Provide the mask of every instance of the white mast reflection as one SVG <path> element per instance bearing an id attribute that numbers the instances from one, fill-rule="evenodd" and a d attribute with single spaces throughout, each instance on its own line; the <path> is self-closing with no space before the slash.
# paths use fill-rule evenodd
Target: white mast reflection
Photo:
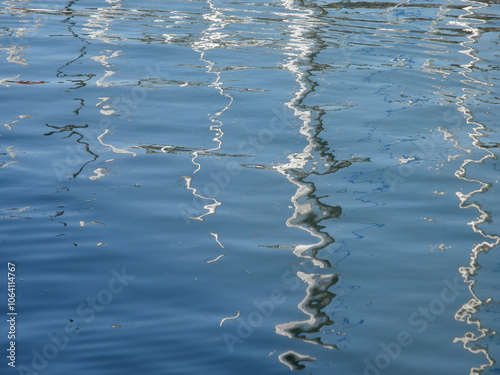
<path id="1" fill-rule="evenodd" d="M 310 66 L 312 57 L 321 47 L 322 41 L 317 35 L 321 23 L 313 9 L 297 8 L 292 0 L 285 0 L 281 3 L 289 12 L 284 15 L 290 31 L 290 40 L 288 44 L 288 59 L 284 65 L 295 77 L 299 87 L 294 96 L 285 106 L 291 109 L 296 117 L 301 121 L 300 133 L 307 141 L 302 151 L 288 155 L 288 162 L 272 167 L 295 186 L 296 190 L 291 199 L 294 211 L 292 215 L 286 222 L 287 227 L 299 229 L 309 234 L 316 242 L 309 244 L 301 244 L 294 246 L 293 252 L 298 258 L 302 258 L 311 263 L 318 272 L 309 272 L 297 271 L 296 276 L 307 285 L 305 296 L 297 307 L 308 318 L 302 321 L 295 321 L 276 325 L 275 329 L 277 334 L 290 338 L 299 339 L 308 344 L 320 345 L 324 348 L 338 350 L 338 346 L 325 344 L 319 334 L 322 327 L 335 324 L 323 310 L 337 296 L 328 289 L 339 282 L 340 275 L 331 272 L 333 268 L 328 260 L 319 258 L 317 254 L 322 249 L 335 241 L 328 233 L 321 230 L 320 221 L 334 217 L 342 212 L 340 207 L 330 207 L 323 204 L 314 195 L 316 189 L 313 183 L 304 179 L 313 174 L 324 175 L 351 165 L 350 161 L 336 162 L 330 153 L 319 151 L 325 148 L 318 143 L 318 127 L 321 122 L 320 110 L 311 110 L 302 103 L 315 84 L 310 80 L 311 72 L 303 65 Z M 314 361 L 314 358 L 291 351 L 279 355 L 279 360 L 293 370 L 303 369 L 302 361 Z M 308 334 L 315 334 L 315 338 L 307 338 Z"/>
<path id="2" fill-rule="evenodd" d="M 453 24 L 462 26 L 468 40 L 460 43 L 464 49 L 460 51 L 471 59 L 468 63 L 461 65 L 462 71 L 458 72 L 464 77 L 461 81 L 463 85 L 462 89 L 463 95 L 457 99 L 456 105 L 459 112 L 464 116 L 466 123 L 472 127 L 472 131 L 468 135 L 476 152 L 483 155 L 478 159 L 466 158 L 455 173 L 456 177 L 461 180 L 478 184 L 480 187 L 468 193 L 455 192 L 460 200 L 459 207 L 463 209 L 474 207 L 480 214 L 477 219 L 469 223 L 474 231 L 482 236 L 484 240 L 473 247 L 471 251 L 469 265 L 458 268 L 471 294 L 472 298 L 461 307 L 455 315 L 455 319 L 476 327 L 478 333 L 468 332 L 462 337 L 455 338 L 454 343 L 462 342 L 464 348 L 474 354 L 482 353 L 485 357 L 487 362 L 479 367 L 470 368 L 470 375 L 481 374 L 486 369 L 494 365 L 495 361 L 489 353 L 487 345 L 481 345 L 480 340 L 490 335 L 497 335 L 494 331 L 484 326 L 480 319 L 473 316 L 480 311 L 481 307 L 491 302 L 492 298 L 480 299 L 473 289 L 478 281 L 477 277 L 480 269 L 479 256 L 489 251 L 500 244 L 500 236 L 486 233 L 480 226 L 491 220 L 491 214 L 484 209 L 478 202 L 470 202 L 475 195 L 486 193 L 493 184 L 466 176 L 468 168 L 476 164 L 482 165 L 487 159 L 497 159 L 496 155 L 481 142 L 480 138 L 487 137 L 487 132 L 492 131 L 482 124 L 476 121 L 472 110 L 467 106 L 467 102 L 478 97 L 478 90 L 484 94 L 492 94 L 488 88 L 494 85 L 477 79 L 472 76 L 478 69 L 475 65 L 481 60 L 476 49 L 471 47 L 477 44 L 482 32 L 481 28 L 476 26 L 488 22 L 476 16 L 475 12 L 490 5 L 473 1 L 468 1 L 476 6 L 467 6 L 463 8 L 467 13 L 458 16 L 459 20 Z"/>
<path id="3" fill-rule="evenodd" d="M 299 67 L 300 63 L 306 60 L 313 51 L 315 45 L 314 40 L 305 36 L 317 23 L 313 11 L 309 9 L 299 11 L 292 6 L 294 0 L 286 0 L 282 2 L 286 9 L 292 11 L 297 18 L 291 21 L 289 26 L 292 40 L 289 44 L 290 50 L 298 50 L 298 53 L 290 52 L 288 62 L 283 66 L 295 75 L 299 88 L 292 99 L 284 105 L 293 110 L 295 116 L 299 118 L 302 122 L 300 133 L 306 137 L 307 144 L 301 152 L 288 155 L 289 162 L 274 167 L 274 169 L 286 177 L 288 181 L 297 187 L 296 193 L 292 196 L 291 201 L 295 210 L 293 215 L 287 220 L 286 225 L 306 231 L 313 237 L 318 239 L 317 243 L 306 245 L 299 245 L 294 248 L 294 254 L 299 257 L 310 259 L 316 267 L 325 268 L 324 264 L 320 261 L 307 254 L 311 248 L 323 245 L 326 241 L 323 235 L 311 229 L 295 223 L 300 216 L 312 211 L 312 206 L 311 202 L 299 203 L 299 199 L 311 193 L 312 189 L 297 179 L 291 170 L 304 170 L 309 163 L 314 159 L 312 152 L 317 145 L 313 137 L 312 114 L 311 110 L 303 110 L 298 108 L 298 102 L 302 100 L 309 88 L 305 78 L 306 73 L 301 71 Z"/>
<path id="4" fill-rule="evenodd" d="M 220 10 L 216 8 L 211 0 L 206 0 L 211 11 L 202 17 L 211 22 L 208 28 L 202 32 L 202 37 L 191 44 L 192 49 L 200 54 L 200 60 L 205 64 L 207 73 L 215 75 L 216 79 L 209 87 L 214 87 L 220 95 L 228 99 L 228 104 L 221 110 L 209 117 L 212 124 L 209 129 L 215 136 L 211 139 L 215 142 L 216 146 L 212 148 L 204 150 L 196 150 L 192 152 L 193 156 L 191 160 L 195 168 L 193 175 L 200 171 L 202 165 L 197 162 L 197 158 L 202 154 L 214 152 L 221 149 L 222 145 L 223 129 L 223 123 L 219 118 L 223 113 L 229 109 L 233 101 L 233 97 L 229 94 L 225 92 L 220 71 L 215 67 L 215 63 L 208 59 L 206 55 L 206 51 L 213 49 L 222 47 L 222 40 L 228 35 L 221 32 L 228 24 L 224 19 L 224 15 Z M 194 197 L 213 202 L 202 207 L 207 211 L 199 216 L 188 217 L 194 220 L 203 221 L 204 216 L 216 214 L 216 208 L 222 204 L 214 197 L 206 197 L 199 194 L 195 188 L 191 187 L 193 179 L 193 177 L 189 177 L 183 176 L 188 190 L 192 190 Z"/>

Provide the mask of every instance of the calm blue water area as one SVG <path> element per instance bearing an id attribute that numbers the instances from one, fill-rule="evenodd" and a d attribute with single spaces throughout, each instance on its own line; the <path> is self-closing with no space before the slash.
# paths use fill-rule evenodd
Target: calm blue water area
<path id="1" fill-rule="evenodd" d="M 496 2 L 464 0 L 381 2 L 294 0 L 245 2 L 221 0 L 180 1 L 94 0 L 53 1 L 9 0 L 0 4 L 0 218 L 2 342 L 4 354 L 8 351 L 7 262 L 16 264 L 16 368 L 3 355 L 0 374 L 141 374 L 160 375 L 201 374 L 365 374 L 494 374 L 500 372 L 499 230 L 497 221 L 500 138 L 498 134 L 500 8 Z"/>

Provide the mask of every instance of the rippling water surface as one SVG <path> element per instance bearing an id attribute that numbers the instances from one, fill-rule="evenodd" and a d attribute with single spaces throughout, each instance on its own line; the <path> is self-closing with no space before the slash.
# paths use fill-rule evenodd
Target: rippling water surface
<path id="1" fill-rule="evenodd" d="M 17 304 L 16 369 L 2 362 L 2 374 L 219 374 L 286 374 L 295 369 L 304 374 L 499 374 L 500 330 L 498 195 L 499 41 L 499 6 L 496 1 L 410 0 L 402 2 L 293 0 L 248 2 L 217 0 L 179 1 L 97 0 L 51 1 L 9 0 L 0 2 L 0 100 L 1 249 L 3 268 L 9 260 L 17 265 Z M 6 279 L 2 291 L 2 311 L 7 312 Z M 2 327 L 2 349 L 6 349 L 6 326 Z"/>

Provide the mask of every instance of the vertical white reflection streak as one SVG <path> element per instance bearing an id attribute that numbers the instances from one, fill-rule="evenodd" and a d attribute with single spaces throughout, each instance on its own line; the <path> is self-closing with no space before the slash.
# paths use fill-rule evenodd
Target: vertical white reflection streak
<path id="1" fill-rule="evenodd" d="M 294 249 L 294 254 L 299 257 L 310 259 L 317 267 L 324 268 L 324 264 L 318 260 L 307 254 L 308 250 L 317 246 L 324 244 L 326 240 L 320 234 L 309 228 L 294 223 L 298 217 L 312 211 L 312 204 L 308 202 L 302 204 L 298 202 L 299 199 L 308 195 L 312 191 L 307 185 L 300 182 L 289 171 L 293 169 L 304 169 L 313 158 L 312 151 L 317 146 L 313 138 L 312 113 L 308 110 L 300 110 L 297 105 L 309 88 L 304 78 L 306 73 L 300 70 L 299 66 L 301 62 L 307 60 L 308 56 L 313 52 L 314 41 L 305 36 L 310 29 L 315 24 L 314 13 L 312 10 L 299 10 L 293 7 L 293 0 L 284 0 L 283 5 L 286 9 L 294 13 L 295 18 L 289 20 L 289 28 L 291 32 L 291 40 L 288 44 L 289 50 L 298 52 L 288 52 L 289 58 L 283 66 L 296 76 L 295 80 L 299 85 L 299 89 L 295 92 L 295 96 L 284 105 L 293 110 L 294 116 L 298 117 L 302 123 L 299 133 L 305 136 L 307 143 L 302 152 L 292 154 L 288 156 L 289 162 L 273 167 L 276 171 L 285 176 L 286 179 L 297 187 L 297 191 L 291 198 L 291 202 L 295 210 L 293 214 L 286 222 L 286 226 L 300 229 L 309 233 L 312 237 L 317 238 L 319 242 L 308 245 L 297 245 Z"/>
<path id="2" fill-rule="evenodd" d="M 212 124 L 208 129 L 215 134 L 212 140 L 217 144 L 214 148 L 203 150 L 198 150 L 193 152 L 192 162 L 196 168 L 192 175 L 197 173 L 201 168 L 201 164 L 195 161 L 201 153 L 212 152 L 221 149 L 224 133 L 222 129 L 223 123 L 219 118 L 225 111 L 229 109 L 233 102 L 233 97 L 229 94 L 225 92 L 220 71 L 215 67 L 215 63 L 208 59 L 205 51 L 217 48 L 222 47 L 222 41 L 227 35 L 220 32 L 220 30 L 224 29 L 228 23 L 224 21 L 224 16 L 222 12 L 217 9 L 211 0 L 206 0 L 211 12 L 204 15 L 203 18 L 211 22 L 208 28 L 202 32 L 202 36 L 200 40 L 192 43 L 193 50 L 200 54 L 200 61 L 206 64 L 207 73 L 216 75 L 216 80 L 208 87 L 214 87 L 218 92 L 222 96 L 229 100 L 228 104 L 221 110 L 209 117 Z M 192 191 L 195 196 L 204 200 L 210 200 L 214 203 L 202 207 L 208 211 L 196 217 L 188 217 L 194 220 L 203 221 L 204 216 L 215 214 L 217 207 L 222 204 L 214 197 L 205 197 L 196 192 L 196 189 L 191 188 L 192 177 L 183 177 L 186 181 L 188 189 Z"/>
<path id="3" fill-rule="evenodd" d="M 305 137 L 307 143 L 301 152 L 295 153 L 288 156 L 289 162 L 274 167 L 274 169 L 284 176 L 290 182 L 295 185 L 297 189 L 291 199 L 295 211 L 286 222 L 287 227 L 299 229 L 305 231 L 314 238 L 319 239 L 317 243 L 306 245 L 300 244 L 294 247 L 293 253 L 298 257 L 308 259 L 319 269 L 327 268 L 327 265 L 320 260 L 308 254 L 309 250 L 322 245 L 326 242 L 326 238 L 312 229 L 296 223 L 297 219 L 313 211 L 313 204 L 309 202 L 300 203 L 299 199 L 307 197 L 313 190 L 295 176 L 294 171 L 305 170 L 314 160 L 313 152 L 317 145 L 314 139 L 312 121 L 313 113 L 309 110 L 299 109 L 300 102 L 306 95 L 309 89 L 306 77 L 307 72 L 301 71 L 300 64 L 307 61 L 314 51 L 315 41 L 306 35 L 318 24 L 313 11 L 309 9 L 300 10 L 294 7 L 292 0 L 283 0 L 283 6 L 294 16 L 288 19 L 291 39 L 288 45 L 288 50 L 297 52 L 288 52 L 289 57 L 284 67 L 294 74 L 299 87 L 294 97 L 284 105 L 291 109 L 296 117 L 302 122 L 299 132 Z M 302 325 L 314 326 L 318 324 L 318 318 L 304 306 L 312 299 L 312 291 L 319 281 L 330 279 L 335 275 L 331 274 L 321 275 L 317 273 L 306 273 L 299 271 L 296 275 L 307 284 L 306 295 L 297 308 L 309 318 L 303 321 L 295 321 L 276 325 L 275 329 L 277 334 L 288 337 L 293 338 L 291 330 Z M 302 341 L 329 349 L 338 349 L 333 345 L 327 345 L 318 340 L 312 340 L 304 337 L 299 337 Z M 300 356 L 312 360 L 315 358 Z M 286 364 L 282 359 L 282 354 L 280 361 Z"/>
<path id="4" fill-rule="evenodd" d="M 459 73 L 465 78 L 460 81 L 465 85 L 462 89 L 463 95 L 457 99 L 458 110 L 465 117 L 466 123 L 472 125 L 472 131 L 469 135 L 476 150 L 485 154 L 479 160 L 465 159 L 455 174 L 458 179 L 479 184 L 480 187 L 466 194 L 455 192 L 460 200 L 459 207 L 463 209 L 473 207 L 479 212 L 479 218 L 469 223 L 475 233 L 480 234 L 485 240 L 475 245 L 471 251 L 469 266 L 458 268 L 473 297 L 461 307 L 454 316 L 457 321 L 466 322 L 470 325 L 475 325 L 479 333 L 468 332 L 463 337 L 455 338 L 453 342 L 462 342 L 465 349 L 473 353 L 483 353 L 488 363 L 470 369 L 470 375 L 476 375 L 481 373 L 487 368 L 492 366 L 495 362 L 487 351 L 487 347 L 471 347 L 470 345 L 478 342 L 489 334 L 493 336 L 497 333 L 484 326 L 482 322 L 474 316 L 482 305 L 489 303 L 492 299 L 481 300 L 476 294 L 473 289 L 477 281 L 474 277 L 480 267 L 478 259 L 481 254 L 489 251 L 500 243 L 500 237 L 496 235 L 491 235 L 484 232 L 479 226 L 489 220 L 491 215 L 487 212 L 476 202 L 469 202 L 475 195 L 484 193 L 490 188 L 491 184 L 472 178 L 467 177 L 467 167 L 474 164 L 482 164 L 488 159 L 496 159 L 494 153 L 482 146 L 479 137 L 485 137 L 484 131 L 490 131 L 484 125 L 474 120 L 473 111 L 467 107 L 467 100 L 479 96 L 475 90 L 490 92 L 487 87 L 492 85 L 469 76 L 474 70 L 476 63 L 481 60 L 476 54 L 477 50 L 473 49 L 472 45 L 476 44 L 481 35 L 481 31 L 472 20 L 483 24 L 487 21 L 472 17 L 476 11 L 490 5 L 473 1 L 467 1 L 478 5 L 463 7 L 467 13 L 459 16 L 460 22 L 457 22 L 469 33 L 466 41 L 459 43 L 465 50 L 459 51 L 472 59 L 466 64 L 460 65 L 463 70 Z M 471 85 L 473 89 L 466 88 Z"/>

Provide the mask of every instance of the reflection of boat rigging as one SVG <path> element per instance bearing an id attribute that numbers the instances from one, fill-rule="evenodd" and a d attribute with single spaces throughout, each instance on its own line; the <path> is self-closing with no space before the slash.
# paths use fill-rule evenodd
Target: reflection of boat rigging
<path id="1" fill-rule="evenodd" d="M 59 161 L 53 162 L 52 166 L 56 174 L 60 178 L 64 178 L 68 175 L 75 178 L 82 172 L 87 165 L 96 161 L 99 156 L 91 150 L 92 140 L 84 141 L 88 132 L 88 124 L 80 125 L 66 125 L 58 126 L 46 124 L 46 126 L 56 130 L 43 134 L 49 136 L 56 134 L 63 134 L 70 133 L 63 138 L 71 138 L 76 137 L 76 141 L 78 145 L 74 150 L 68 149 L 71 154 L 66 157 L 66 164 Z M 70 88 L 74 90 L 85 87 L 95 74 L 68 73 L 64 72 L 72 65 L 76 65 L 78 61 L 86 56 L 86 50 L 89 42 L 75 32 L 76 22 L 72 20 L 75 16 L 71 7 L 77 2 L 77 0 L 68 3 L 61 12 L 68 16 L 61 22 L 67 24 L 67 28 L 71 35 L 80 40 L 83 44 L 77 57 L 67 62 L 57 69 L 56 77 L 63 77 L 76 86 Z M 85 102 L 84 98 L 74 98 L 75 101 L 79 102 L 79 106 L 73 112 L 75 116 L 79 115 L 80 111 L 84 108 Z M 73 168 L 77 168 L 76 172 Z M 83 145 L 83 150 L 80 149 Z"/>
<path id="2" fill-rule="evenodd" d="M 190 219 L 202 221 L 204 216 L 215 214 L 217 209 L 222 204 L 214 197 L 206 196 L 202 196 L 196 188 L 192 187 L 194 175 L 200 171 L 202 166 L 197 160 L 199 156 L 206 155 L 214 155 L 222 146 L 222 137 L 225 135 L 222 129 L 223 123 L 219 118 L 223 113 L 229 109 L 233 101 L 233 97 L 224 90 L 220 71 L 215 67 L 215 63 L 208 59 L 206 52 L 207 51 L 221 46 L 221 41 L 226 35 L 220 32 L 227 24 L 224 20 L 223 13 L 216 8 L 211 0 L 206 0 L 211 12 L 204 15 L 204 18 L 210 21 L 209 27 L 203 31 L 201 39 L 190 44 L 192 49 L 197 52 L 200 56 L 199 60 L 205 64 L 207 74 L 213 74 L 217 78 L 209 86 L 214 87 L 222 97 L 228 99 L 228 102 L 223 109 L 208 117 L 211 123 L 209 131 L 214 134 L 212 140 L 217 145 L 208 149 L 192 149 L 192 157 L 191 161 L 195 167 L 192 177 L 183 176 L 188 190 L 192 191 L 193 197 L 206 201 L 213 202 L 202 206 L 206 212 L 196 216 L 188 216 Z M 162 146 L 161 151 L 165 153 L 174 153 L 172 147 L 168 146 Z M 187 149 L 177 147 L 175 151 L 184 151 Z"/>
<path id="3" fill-rule="evenodd" d="M 325 344 L 320 337 L 315 337 L 310 339 L 305 335 L 312 334 L 319 334 L 322 327 L 332 325 L 335 323 L 324 310 L 333 300 L 337 295 L 329 291 L 329 288 L 338 283 L 340 275 L 336 274 L 335 275 L 327 274 L 329 275 L 309 274 L 299 271 L 298 270 L 297 275 L 303 282 L 307 284 L 306 297 L 299 303 L 298 308 L 310 318 L 304 321 L 292 322 L 278 325 L 276 328 L 278 334 L 292 338 L 297 338 L 303 340 L 304 342 L 322 346 L 328 349 L 340 349 L 334 344 Z"/>
<path id="4" fill-rule="evenodd" d="M 68 17 L 61 22 L 68 25 L 67 29 L 70 34 L 75 38 L 79 39 L 83 44 L 79 51 L 79 55 L 75 58 L 67 62 L 63 65 L 57 69 L 56 77 L 60 78 L 65 77 L 69 82 L 75 83 L 75 87 L 70 89 L 78 89 L 86 86 L 86 85 L 92 78 L 95 75 L 91 73 L 87 74 L 77 73 L 72 74 L 64 72 L 69 66 L 78 64 L 78 61 L 86 56 L 86 49 L 90 43 L 82 37 L 76 32 L 74 30 L 76 23 L 73 19 L 75 16 L 71 7 L 79 0 L 74 0 L 76 1 L 69 2 L 64 8 L 63 14 L 68 14 Z"/>
<path id="5" fill-rule="evenodd" d="M 313 79 L 313 73 L 317 68 L 314 60 L 321 50 L 325 48 L 325 43 L 321 40 L 320 29 L 321 22 L 320 15 L 325 12 L 318 6 L 312 9 L 303 4 L 298 8 L 290 1 L 284 1 L 283 5 L 292 14 L 287 20 L 290 31 L 290 50 L 298 52 L 290 54 L 284 67 L 295 75 L 299 87 L 293 98 L 286 104 L 301 121 L 300 134 L 305 137 L 307 143 L 301 152 L 294 153 L 288 156 L 288 162 L 273 167 L 298 189 L 291 198 L 294 211 L 292 215 L 286 222 L 287 227 L 296 228 L 306 232 L 318 242 L 311 244 L 301 244 L 294 246 L 293 253 L 299 258 L 312 263 L 312 272 L 297 271 L 296 275 L 306 286 L 306 295 L 297 307 L 308 319 L 301 321 L 295 321 L 276 325 L 276 332 L 285 337 L 299 339 L 306 343 L 320 345 L 325 348 L 339 350 L 339 346 L 321 337 L 323 327 L 333 326 L 335 322 L 327 310 L 339 293 L 329 290 L 340 284 L 341 276 L 328 258 L 329 252 L 324 250 L 336 240 L 325 230 L 324 222 L 338 218 L 342 212 L 341 206 L 332 206 L 322 202 L 323 196 L 319 196 L 313 178 L 329 175 L 349 166 L 355 162 L 365 161 L 359 157 L 348 160 L 337 160 L 322 137 L 324 112 L 321 108 L 305 105 L 305 99 L 318 85 Z M 279 360 L 291 369 L 299 369 L 305 367 L 299 362 L 315 360 L 314 358 L 294 352 L 280 354 Z M 344 340 L 345 336 L 337 336 L 339 341 Z"/>
<path id="6" fill-rule="evenodd" d="M 71 133 L 65 139 L 77 134 L 79 138 L 77 142 L 84 145 L 84 150 L 80 152 L 80 146 L 70 151 L 73 161 L 69 163 L 54 162 L 54 169 L 59 177 L 70 174 L 75 179 L 87 165 L 95 161 L 98 157 L 97 153 L 92 152 L 90 146 L 94 148 L 99 145 L 108 147 L 115 153 L 126 153 L 136 155 L 132 152 L 127 151 L 103 142 L 101 138 L 110 132 L 109 126 L 112 122 L 107 119 L 101 121 L 98 129 L 90 129 L 87 124 L 80 126 L 81 130 L 77 132 L 71 129 Z M 87 49 L 91 43 L 76 31 L 77 25 L 72 19 L 76 16 L 71 8 L 77 1 L 71 1 L 64 9 L 63 14 L 69 16 L 62 22 L 68 25 L 68 30 L 72 36 L 81 40 L 83 44 L 77 57 L 69 61 L 57 69 L 56 77 L 64 77 L 67 81 L 75 84 L 74 90 L 84 88 L 95 75 L 94 73 L 85 74 L 78 71 L 74 73 L 68 72 L 69 68 L 78 64 L 81 59 L 87 57 Z M 91 13 L 82 30 L 88 32 L 87 36 L 91 39 L 99 40 L 109 45 L 113 44 L 107 34 L 114 19 L 113 15 L 121 6 L 121 0 L 107 0 L 111 6 L 106 8 L 102 7 Z M 96 82 L 96 86 L 105 88 L 110 85 L 103 80 L 115 74 L 109 60 L 118 57 L 122 51 L 113 51 L 106 48 L 100 55 L 89 58 L 101 64 L 105 72 Z M 105 116 L 122 115 L 119 105 L 110 97 L 99 97 L 99 101 L 95 106 L 100 108 L 99 113 Z M 98 168 L 93 172 L 97 174 L 88 178 L 94 180 L 104 176 L 108 168 Z M 46 125 L 50 127 L 60 129 L 60 132 L 48 132 L 46 136 L 65 131 L 76 125 L 60 126 Z M 78 116 L 85 103 L 84 98 L 73 98 L 80 103 L 80 107 L 72 112 Z M 76 172 L 71 171 L 72 167 L 80 167 Z M 91 159 L 87 160 L 86 154 L 90 154 Z"/>
<path id="7" fill-rule="evenodd" d="M 77 171 L 72 173 L 72 177 L 75 178 L 79 175 L 88 164 L 93 162 L 97 160 L 99 156 L 92 151 L 89 143 L 84 141 L 84 136 L 81 131 L 88 128 L 88 124 L 82 125 L 73 125 L 59 126 L 61 127 L 46 124 L 46 126 L 55 130 L 48 132 L 43 135 L 48 136 L 60 133 L 65 134 L 66 132 L 70 133 L 63 138 L 68 138 L 75 137 L 78 144 L 83 146 L 85 153 L 90 155 L 91 159 L 85 162 L 81 165 Z M 74 154 L 75 158 L 74 163 L 78 165 L 81 164 L 79 158 Z"/>
<path id="8" fill-rule="evenodd" d="M 483 353 L 487 362 L 481 365 L 470 369 L 470 375 L 480 374 L 495 364 L 495 359 L 490 356 L 488 343 L 483 343 L 486 338 L 495 336 L 496 332 L 486 327 L 477 314 L 482 311 L 487 310 L 492 301 L 491 297 L 480 297 L 475 289 L 480 281 L 479 275 L 481 267 L 479 257 L 500 244 L 500 236 L 496 234 L 488 234 L 480 227 L 484 224 L 492 221 L 491 213 L 486 210 L 481 204 L 472 200 L 476 195 L 486 193 L 491 188 L 492 183 L 482 181 L 478 178 L 469 177 L 470 167 L 484 165 L 488 159 L 496 160 L 497 156 L 490 149 L 496 147 L 495 143 L 488 143 L 479 139 L 488 137 L 487 132 L 493 131 L 476 120 L 470 100 L 478 100 L 479 92 L 485 101 L 484 96 L 493 93 L 487 88 L 492 86 L 491 83 L 475 78 L 475 73 L 480 69 L 476 67 L 477 62 L 486 61 L 479 57 L 479 51 L 473 48 L 482 35 L 482 28 L 477 26 L 488 22 L 477 14 L 478 10 L 491 6 L 487 3 L 476 3 L 475 5 L 463 8 L 466 13 L 459 16 L 456 24 L 462 26 L 467 39 L 459 44 L 465 48 L 459 52 L 467 56 L 472 60 L 461 66 L 462 96 L 456 98 L 457 111 L 464 116 L 466 124 L 472 127 L 472 131 L 467 134 L 474 148 L 467 149 L 466 157 L 455 174 L 458 179 L 479 185 L 480 187 L 468 193 L 456 192 L 460 202 L 459 207 L 463 209 L 470 208 L 475 208 L 479 215 L 476 220 L 469 223 L 474 231 L 482 237 L 482 241 L 474 245 L 471 251 L 469 265 L 458 268 L 472 297 L 455 313 L 455 319 L 475 327 L 478 333 L 468 332 L 462 337 L 454 338 L 455 343 L 462 342 L 464 349 L 475 354 Z M 482 155 L 479 159 L 473 160 L 474 153 Z M 449 135 L 453 132 L 448 130 L 446 134 L 448 138 L 455 137 Z M 457 149 L 464 150 L 461 146 Z M 455 142 L 456 148 L 459 142 Z"/>

